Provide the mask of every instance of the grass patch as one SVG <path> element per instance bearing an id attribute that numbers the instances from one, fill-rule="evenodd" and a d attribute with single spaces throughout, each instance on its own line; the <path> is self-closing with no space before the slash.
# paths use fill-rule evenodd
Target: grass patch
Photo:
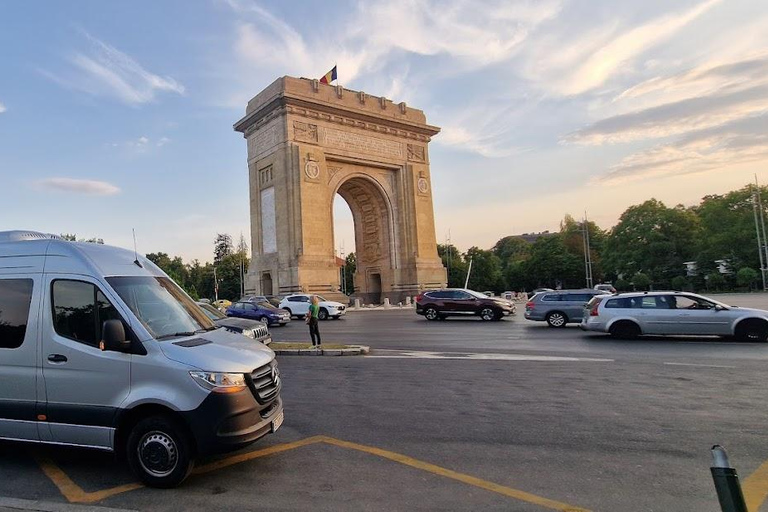
<path id="1" fill-rule="evenodd" d="M 268 346 L 273 349 L 311 349 L 312 347 L 311 343 L 285 342 L 273 342 Z M 322 349 L 331 350 L 336 350 L 348 348 L 354 348 L 350 345 L 338 344 L 327 344 L 322 344 Z"/>

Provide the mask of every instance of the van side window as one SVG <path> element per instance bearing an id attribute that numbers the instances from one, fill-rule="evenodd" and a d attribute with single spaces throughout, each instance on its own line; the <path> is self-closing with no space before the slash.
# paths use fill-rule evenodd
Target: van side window
<path id="1" fill-rule="evenodd" d="M 25 337 L 32 295 L 33 285 L 33 279 L 2 279 L 0 283 L 0 349 L 14 349 L 21 346 Z"/>
<path id="2" fill-rule="evenodd" d="M 66 280 L 55 280 L 52 286 L 52 307 L 54 315 L 54 326 L 56 333 L 64 337 L 93 346 L 98 346 L 101 337 L 102 325 L 104 321 L 112 319 L 120 319 L 120 315 L 114 307 L 96 286 L 86 282 Z"/>
<path id="3" fill-rule="evenodd" d="M 549 295 L 544 295 L 541 300 L 544 301 L 550 302 L 551 301 L 558 301 L 562 300 L 560 294 L 547 294 Z"/>

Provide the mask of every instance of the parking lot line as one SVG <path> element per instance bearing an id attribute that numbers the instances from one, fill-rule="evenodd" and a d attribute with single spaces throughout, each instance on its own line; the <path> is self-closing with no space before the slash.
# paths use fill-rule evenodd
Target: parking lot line
<path id="1" fill-rule="evenodd" d="M 758 512 L 761 506 L 768 496 L 768 459 L 750 475 L 742 481 L 742 490 L 746 502 L 747 508 L 750 512 Z"/>
<path id="2" fill-rule="evenodd" d="M 554 510 L 565 512 L 590 512 L 586 509 L 577 507 L 522 491 L 504 486 L 465 474 L 454 471 L 429 463 L 412 458 L 408 456 L 378 448 L 328 437 L 324 437 L 323 441 L 328 444 L 359 451 L 385 458 L 408 466 L 442 476 L 509 497 Z"/>
<path id="3" fill-rule="evenodd" d="M 115 495 L 138 489 L 144 487 L 141 483 L 131 483 L 93 492 L 86 492 L 78 485 L 62 470 L 54 463 L 50 459 L 44 458 L 38 458 L 37 461 L 39 465 L 48 478 L 53 482 L 68 501 L 72 503 L 94 503 Z"/>
<path id="4" fill-rule="evenodd" d="M 284 452 L 305 446 L 322 443 L 366 453 L 390 460 L 404 465 L 425 471 L 515 499 L 561 512 L 591 512 L 587 509 L 570 505 L 458 472 L 391 451 L 325 436 L 314 436 L 298 441 L 276 445 L 260 450 L 230 456 L 198 467 L 192 474 L 204 474 L 262 457 Z M 37 461 L 46 476 L 54 483 L 65 498 L 72 503 L 94 503 L 115 495 L 142 488 L 141 483 L 131 483 L 93 492 L 87 492 L 78 485 L 60 468 L 52 460 L 38 457 Z"/>

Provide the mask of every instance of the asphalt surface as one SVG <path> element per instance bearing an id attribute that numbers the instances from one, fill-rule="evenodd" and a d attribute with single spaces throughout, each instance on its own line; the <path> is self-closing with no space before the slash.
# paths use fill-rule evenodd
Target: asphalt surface
<path id="1" fill-rule="evenodd" d="M 768 459 L 766 405 L 768 344 L 739 343 L 713 339 L 679 338 L 620 341 L 581 332 L 578 328 L 552 329 L 517 316 L 491 324 L 468 318 L 429 323 L 411 310 L 349 313 L 344 319 L 320 323 L 325 342 L 363 343 L 372 347 L 371 357 L 280 357 L 287 420 L 278 432 L 241 452 L 252 452 L 318 436 L 333 442 L 315 442 L 191 477 L 181 488 L 163 491 L 139 488 L 94 501 L 94 505 L 131 509 L 172 510 L 245 508 L 251 510 L 548 510 L 543 498 L 577 508 L 606 511 L 720 511 L 709 471 L 711 445 L 724 445 L 743 480 Z M 78 450 L 34 447 L 0 443 L 0 497 L 66 502 L 58 487 L 41 471 L 40 461 L 50 460 L 86 493 L 131 483 L 133 477 L 108 455 Z M 272 331 L 275 340 L 303 341 L 309 338 L 305 324 L 298 321 Z M 743 306 L 768 307 L 766 295 L 735 298 Z"/>

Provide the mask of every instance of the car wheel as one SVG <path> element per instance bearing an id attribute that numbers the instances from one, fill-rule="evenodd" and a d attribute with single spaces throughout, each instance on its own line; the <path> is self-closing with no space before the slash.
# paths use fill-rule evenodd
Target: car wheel
<path id="1" fill-rule="evenodd" d="M 641 329 L 636 323 L 629 321 L 621 321 L 612 325 L 609 331 L 614 338 L 630 340 L 635 339 L 641 334 Z"/>
<path id="2" fill-rule="evenodd" d="M 497 315 L 496 311 L 492 308 L 488 307 L 481 309 L 480 316 L 483 321 L 491 321 L 496 319 Z"/>
<path id="3" fill-rule="evenodd" d="M 440 318 L 436 309 L 432 307 L 430 307 L 425 309 L 424 315 L 426 319 L 432 321 L 436 320 Z"/>
<path id="4" fill-rule="evenodd" d="M 327 310 L 325 308 L 321 308 L 318 313 L 318 319 L 321 320 L 327 320 L 329 315 Z"/>
<path id="5" fill-rule="evenodd" d="M 293 314 L 290 308 L 284 307 L 286 308 L 281 308 L 288 312 L 289 316 L 292 317 L 293 317 Z"/>
<path id="6" fill-rule="evenodd" d="M 758 320 L 747 320 L 742 322 L 737 326 L 736 333 L 736 338 L 741 341 L 764 342 L 768 339 L 768 326 L 765 322 Z"/>
<path id="7" fill-rule="evenodd" d="M 546 319 L 547 324 L 551 327 L 558 328 L 565 327 L 567 321 L 567 317 L 563 313 L 555 311 L 556 312 L 551 312 L 547 314 Z"/>
<path id="8" fill-rule="evenodd" d="M 134 474 L 145 484 L 151 487 L 164 488 L 175 487 L 185 480 L 192 470 L 194 463 L 190 439 L 185 429 L 176 422 L 165 416 L 151 416 L 138 422 L 131 430 L 126 443 L 126 452 L 129 465 Z"/>

